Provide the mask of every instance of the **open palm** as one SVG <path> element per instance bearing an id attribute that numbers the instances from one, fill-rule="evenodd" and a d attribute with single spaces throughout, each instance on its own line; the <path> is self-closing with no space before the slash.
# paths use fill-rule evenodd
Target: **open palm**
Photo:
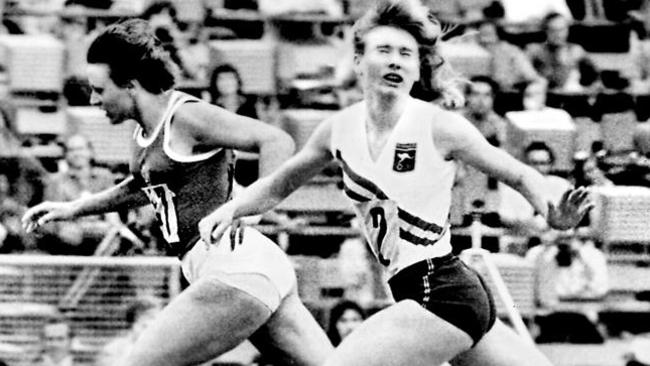
<path id="1" fill-rule="evenodd" d="M 547 220 L 550 227 L 559 230 L 566 230 L 577 226 L 584 216 L 594 205 L 589 198 L 590 194 L 588 190 L 584 187 L 580 187 L 578 188 L 570 189 L 565 192 L 557 205 L 549 203 L 548 219 Z"/>

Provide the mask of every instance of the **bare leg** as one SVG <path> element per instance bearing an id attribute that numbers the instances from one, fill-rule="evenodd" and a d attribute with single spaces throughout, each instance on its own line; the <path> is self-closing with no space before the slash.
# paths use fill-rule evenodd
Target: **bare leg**
<path id="1" fill-rule="evenodd" d="M 479 342 L 476 346 L 455 358 L 452 362 L 453 365 L 464 366 L 474 365 L 497 366 L 517 366 L 521 365 L 536 366 L 551 366 L 550 361 L 534 345 L 530 345 L 518 336 L 513 330 L 509 328 L 498 319 L 492 328 Z"/>
<path id="2" fill-rule="evenodd" d="M 236 346 L 247 338 L 269 319 L 271 312 L 262 302 L 241 290 L 228 286 L 211 275 L 200 279 L 172 301 L 138 339 L 125 365 L 130 366 L 175 366 L 192 365 L 212 359 Z"/>
<path id="3" fill-rule="evenodd" d="M 279 307 L 266 324 L 252 336 L 251 340 L 257 348 L 265 354 L 270 354 L 287 361 L 292 365 L 311 366 L 319 366 L 323 364 L 328 356 L 330 356 L 334 349 L 323 330 L 303 304 L 299 298 L 295 287 L 290 294 L 282 301 Z"/>
<path id="4" fill-rule="evenodd" d="M 334 352 L 324 365 L 329 366 L 352 366 L 395 365 L 424 366 L 439 365 L 455 356 L 461 352 L 468 350 L 472 343 L 471 339 L 467 334 L 446 321 L 425 309 L 412 300 L 404 300 L 381 311 L 369 318 L 350 334 Z"/>

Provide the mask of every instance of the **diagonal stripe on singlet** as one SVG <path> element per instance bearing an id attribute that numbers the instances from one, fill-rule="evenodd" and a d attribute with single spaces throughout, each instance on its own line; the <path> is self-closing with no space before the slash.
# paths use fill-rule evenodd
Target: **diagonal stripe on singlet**
<path id="1" fill-rule="evenodd" d="M 404 240 L 416 245 L 429 246 L 436 244 L 442 237 L 442 235 L 434 240 L 429 239 L 417 236 L 409 232 L 402 228 L 399 228 L 399 237 Z"/>
<path id="2" fill-rule="evenodd" d="M 363 188 L 364 188 L 373 194 L 379 199 L 384 200 L 388 199 L 387 195 L 377 186 L 369 180 L 361 176 L 352 170 L 342 157 L 340 150 L 336 150 L 336 158 L 341 161 L 343 170 L 344 172 L 350 179 Z"/>
<path id="3" fill-rule="evenodd" d="M 351 199 L 358 202 L 365 202 L 370 201 L 370 198 L 368 198 L 354 191 L 354 190 L 344 183 L 344 193 Z"/>
<path id="4" fill-rule="evenodd" d="M 409 213 L 401 208 L 398 207 L 398 217 L 402 220 L 409 224 L 419 228 L 424 231 L 427 231 L 439 234 L 443 232 L 444 228 L 434 223 L 431 223 L 424 220 Z"/>

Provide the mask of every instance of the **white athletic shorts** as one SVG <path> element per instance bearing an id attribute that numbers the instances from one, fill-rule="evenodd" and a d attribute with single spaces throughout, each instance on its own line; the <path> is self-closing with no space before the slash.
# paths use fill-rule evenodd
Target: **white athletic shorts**
<path id="1" fill-rule="evenodd" d="M 191 284 L 204 276 L 213 276 L 220 281 L 228 285 L 241 290 L 258 299 L 262 302 L 273 312 L 277 309 L 282 299 L 286 297 L 296 285 L 296 275 L 292 264 L 287 256 L 276 244 L 253 228 L 244 227 L 243 242 L 232 251 L 228 229 L 217 245 L 211 245 L 208 250 L 200 239 L 182 259 L 182 270 L 184 275 Z"/>

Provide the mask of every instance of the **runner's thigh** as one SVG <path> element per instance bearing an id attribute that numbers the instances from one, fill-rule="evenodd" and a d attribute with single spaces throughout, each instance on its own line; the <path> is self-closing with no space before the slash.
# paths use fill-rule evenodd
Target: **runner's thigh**
<path id="1" fill-rule="evenodd" d="M 413 300 L 404 300 L 377 313 L 369 318 L 344 339 L 340 346 L 336 348 L 333 354 L 324 365 L 329 366 L 352 366 L 395 365 L 424 366 L 439 365 L 466 350 L 472 345 L 472 340 L 468 334 L 436 315 L 425 309 Z"/>
<path id="2" fill-rule="evenodd" d="M 475 347 L 461 354 L 452 361 L 453 366 L 468 366 L 472 365 L 491 366 L 517 366 L 521 365 L 534 366 L 552 366 L 550 362 L 535 345 L 528 343 L 511 329 L 498 320 L 487 334 L 483 337 Z"/>
<path id="3" fill-rule="evenodd" d="M 333 347 L 323 330 L 304 305 L 299 298 L 295 287 L 290 294 L 285 297 L 278 308 L 268 321 L 251 339 L 255 345 L 259 349 L 266 355 L 271 355 L 279 359 L 286 360 L 288 364 L 308 366 L 320 366 L 333 351 Z"/>
<path id="4" fill-rule="evenodd" d="M 267 306 L 259 300 L 245 292 L 225 284 L 213 276 L 206 276 L 199 279 L 170 303 L 138 339 L 125 365 L 132 366 L 173 366 L 192 365 L 212 359 L 236 346 L 247 338 L 269 319 L 271 312 Z M 257 276 L 263 281 L 265 277 Z"/>

